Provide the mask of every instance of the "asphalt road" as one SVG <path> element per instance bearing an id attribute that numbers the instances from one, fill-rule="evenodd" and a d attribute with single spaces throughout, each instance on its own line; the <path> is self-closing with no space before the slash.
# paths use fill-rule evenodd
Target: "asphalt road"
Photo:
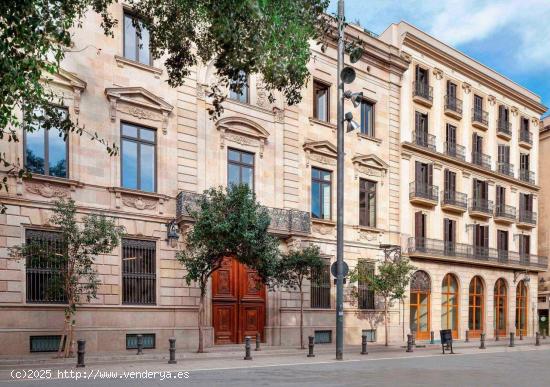
<path id="1" fill-rule="evenodd" d="M 185 385 L 208 386 L 382 386 L 539 386 L 547 386 L 550 380 L 550 368 L 548 364 L 550 350 L 527 350 L 519 352 L 476 353 L 449 355 L 443 356 L 436 354 L 417 355 L 413 357 L 401 356 L 393 358 L 365 359 L 355 359 L 339 362 L 328 360 L 322 363 L 302 364 L 298 361 L 283 365 L 274 365 L 268 366 L 248 364 L 242 368 L 223 369 L 221 364 L 212 363 L 211 369 L 190 370 L 187 379 L 183 373 L 176 379 L 176 371 L 172 371 L 172 379 L 162 379 L 160 374 L 147 378 L 139 377 L 129 378 L 119 375 L 115 378 L 100 379 L 98 374 L 95 380 L 74 380 L 74 378 L 30 381 L 26 380 L 0 381 L 0 387 L 15 386 L 61 386 L 65 387 L 82 386 L 181 386 Z"/>

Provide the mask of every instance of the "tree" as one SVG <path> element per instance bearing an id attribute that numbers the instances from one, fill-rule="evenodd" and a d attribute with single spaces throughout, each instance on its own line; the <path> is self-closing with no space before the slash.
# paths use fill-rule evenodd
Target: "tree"
<path id="1" fill-rule="evenodd" d="M 266 208 L 261 206 L 256 200 L 254 195 L 246 185 L 232 185 L 227 188 L 212 188 L 204 192 L 195 206 L 188 206 L 187 210 L 194 221 L 193 225 L 186 235 L 183 247 L 177 254 L 178 259 L 186 269 L 185 280 L 188 285 L 195 281 L 200 290 L 198 325 L 199 337 L 198 352 L 204 352 L 204 338 L 203 334 L 205 298 L 209 279 L 214 271 L 221 267 L 224 259 L 233 258 L 252 269 L 256 270 L 260 279 L 266 283 L 270 281 L 276 274 L 276 266 L 279 254 L 277 239 L 268 233 L 270 218 Z"/>
<path id="2" fill-rule="evenodd" d="M 408 259 L 400 256 L 395 259 L 387 259 L 379 264 L 376 271 L 369 270 L 370 263 L 364 260 L 360 260 L 357 265 L 350 273 L 350 282 L 363 282 L 377 295 L 383 299 L 384 303 L 384 317 L 385 339 L 385 345 L 388 346 L 388 309 L 394 300 L 403 300 L 412 272 L 416 268 L 411 265 Z M 360 295 L 356 288 L 353 293 L 357 297 Z"/>
<path id="3" fill-rule="evenodd" d="M 92 214 L 83 218 L 80 225 L 77 219 L 76 205 L 72 199 L 67 200 L 59 199 L 54 204 L 53 214 L 48 222 L 59 232 L 59 242 L 56 246 L 32 241 L 11 249 L 11 256 L 17 259 L 25 259 L 27 265 L 36 267 L 46 261 L 53 267 L 58 268 L 56 272 L 47 283 L 46 296 L 60 295 L 66 302 L 64 313 L 64 328 L 60 343 L 59 354 L 63 353 L 65 357 L 71 356 L 74 348 L 74 326 L 76 322 L 77 307 L 85 298 L 87 302 L 97 297 L 97 290 L 100 284 L 97 271 L 94 265 L 97 255 L 109 253 L 119 245 L 120 238 L 124 232 L 124 228 L 116 225 L 114 220 L 103 215 Z"/>
<path id="4" fill-rule="evenodd" d="M 292 250 L 288 253 L 283 255 L 278 265 L 276 283 L 279 286 L 299 291 L 300 295 L 300 345 L 302 349 L 306 349 L 303 338 L 303 306 L 304 298 L 303 290 L 304 280 L 312 281 L 314 273 L 322 269 L 324 264 L 319 252 L 319 246 L 309 246 L 300 250 Z"/>

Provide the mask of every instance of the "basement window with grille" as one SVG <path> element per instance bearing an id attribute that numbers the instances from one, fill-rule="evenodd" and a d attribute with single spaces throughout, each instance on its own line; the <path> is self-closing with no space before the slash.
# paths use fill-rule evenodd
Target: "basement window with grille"
<path id="1" fill-rule="evenodd" d="M 154 349 L 156 344 L 156 339 L 155 334 L 142 334 L 143 338 L 143 348 L 146 349 Z M 137 349 L 137 335 L 139 334 L 127 334 L 126 337 L 126 349 Z"/>
<path id="2" fill-rule="evenodd" d="M 377 342 L 376 331 L 375 329 L 365 329 L 367 330 L 362 330 L 362 334 L 367 336 L 367 342 Z"/>
<path id="3" fill-rule="evenodd" d="M 315 344 L 327 344 L 332 343 L 332 331 L 330 330 L 316 330 L 314 333 L 314 340 Z"/>
<path id="4" fill-rule="evenodd" d="M 156 304 L 156 245 L 154 241 L 127 239 L 122 239 L 122 272 L 123 304 L 136 305 Z"/>
<path id="5" fill-rule="evenodd" d="M 48 336 L 30 336 L 30 352 L 56 352 L 59 348 L 61 337 L 60 335 L 50 335 Z"/>

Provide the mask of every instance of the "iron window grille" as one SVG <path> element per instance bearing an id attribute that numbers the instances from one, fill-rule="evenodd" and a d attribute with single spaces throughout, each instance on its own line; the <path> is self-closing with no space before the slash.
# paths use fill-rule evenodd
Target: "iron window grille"
<path id="1" fill-rule="evenodd" d="M 122 239 L 122 276 L 123 298 L 122 303 L 130 305 L 144 305 L 148 304 L 152 305 L 156 304 L 156 246 L 154 241 L 149 241 L 129 239 Z"/>
<path id="2" fill-rule="evenodd" d="M 362 335 L 366 336 L 367 342 L 376 342 L 377 340 L 377 333 L 376 329 L 365 329 L 363 330 L 362 331 Z"/>
<path id="3" fill-rule="evenodd" d="M 369 288 L 366 282 L 359 279 L 358 284 L 358 305 L 359 309 L 375 309 L 375 296 L 374 291 Z M 360 270 L 362 275 L 367 275 L 371 276 L 374 275 L 375 267 L 374 269 L 374 264 L 370 264 L 366 262 L 361 262 Z"/>
<path id="4" fill-rule="evenodd" d="M 331 283 L 330 282 L 330 274 L 329 265 L 323 265 L 322 269 L 312 270 L 311 289 L 311 308 L 321 308 L 328 309 L 331 307 L 330 298 Z"/>
<path id="5" fill-rule="evenodd" d="M 50 335 L 46 336 L 30 336 L 30 352 L 54 352 L 58 351 L 60 344 L 61 339 L 61 335 Z"/>
<path id="6" fill-rule="evenodd" d="M 332 331 L 330 330 L 318 330 L 314 331 L 314 340 L 315 344 L 328 344 L 332 343 Z"/>
<path id="7" fill-rule="evenodd" d="M 156 345 L 156 335 L 154 334 L 142 334 L 143 342 L 143 349 L 155 349 Z M 126 334 L 126 349 L 137 349 L 137 338 L 138 334 Z"/>

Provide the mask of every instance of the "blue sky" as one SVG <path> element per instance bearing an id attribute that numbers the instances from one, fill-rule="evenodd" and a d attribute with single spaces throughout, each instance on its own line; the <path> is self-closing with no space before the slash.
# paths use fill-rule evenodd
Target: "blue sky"
<path id="1" fill-rule="evenodd" d="M 351 22 L 359 21 L 362 26 L 376 33 L 382 33 L 390 24 L 405 20 L 430 34 L 541 96 L 543 103 L 550 108 L 550 0 L 367 0 L 345 0 L 346 19 Z M 332 0 L 328 12 L 335 13 L 337 0 Z"/>

